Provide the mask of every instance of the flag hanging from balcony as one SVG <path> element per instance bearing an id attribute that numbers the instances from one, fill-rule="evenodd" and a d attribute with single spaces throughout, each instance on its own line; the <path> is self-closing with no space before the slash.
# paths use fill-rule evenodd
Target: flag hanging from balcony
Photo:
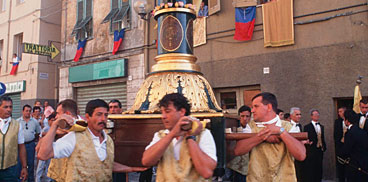
<path id="1" fill-rule="evenodd" d="M 121 31 L 115 30 L 114 33 L 114 44 L 112 54 L 115 55 L 119 48 L 124 38 L 125 32 L 125 28 L 123 29 L 119 30 Z"/>
<path id="2" fill-rule="evenodd" d="M 294 36 L 293 13 L 293 0 L 275 0 L 270 2 L 269 2 L 262 5 L 263 20 L 264 42 L 264 47 L 276 47 L 294 44 Z"/>
<path id="3" fill-rule="evenodd" d="M 12 67 L 10 74 L 11 75 L 15 75 L 17 73 L 18 65 L 19 67 L 19 62 L 13 62 Z"/>
<path id="4" fill-rule="evenodd" d="M 251 40 L 254 28 L 256 13 L 256 7 L 254 6 L 250 6 L 252 7 L 242 8 L 235 8 L 235 32 L 234 39 L 237 40 L 242 41 Z"/>
<path id="5" fill-rule="evenodd" d="M 76 54 L 74 58 L 74 62 L 80 61 L 79 60 L 79 59 L 81 56 L 84 50 L 84 48 L 86 44 L 87 39 L 82 40 L 84 41 L 79 40 L 78 43 L 78 48 Z"/>

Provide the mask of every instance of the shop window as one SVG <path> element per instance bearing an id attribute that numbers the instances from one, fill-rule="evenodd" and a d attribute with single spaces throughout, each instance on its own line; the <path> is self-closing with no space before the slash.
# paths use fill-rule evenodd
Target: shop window
<path id="1" fill-rule="evenodd" d="M 72 32 L 72 35 L 75 35 L 76 40 L 81 40 L 88 39 L 92 38 L 93 30 L 92 4 L 92 0 L 77 0 L 77 20 Z"/>
<path id="2" fill-rule="evenodd" d="M 102 23 L 105 23 L 110 22 L 110 33 L 112 33 L 116 30 L 118 30 L 118 31 L 124 28 L 130 28 L 131 21 L 130 8 L 130 1 L 128 0 L 111 0 L 111 10 L 103 20 Z"/>
<path id="3" fill-rule="evenodd" d="M 14 53 L 17 54 L 18 59 L 21 60 L 22 60 L 22 51 L 23 37 L 23 33 L 21 33 L 14 36 L 13 51 L 13 55 Z"/>
<path id="4" fill-rule="evenodd" d="M 6 0 L 0 0 L 0 13 L 6 11 Z"/>

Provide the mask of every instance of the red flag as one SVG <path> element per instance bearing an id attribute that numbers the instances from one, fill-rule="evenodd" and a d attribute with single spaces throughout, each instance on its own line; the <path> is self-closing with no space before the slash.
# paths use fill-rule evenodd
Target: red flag
<path id="1" fill-rule="evenodd" d="M 79 59 L 81 56 L 84 50 L 85 44 L 86 46 L 86 40 L 88 39 L 86 39 L 82 41 L 80 39 L 78 42 L 78 48 L 76 54 L 74 58 L 74 62 L 80 61 L 79 60 Z"/>
<path id="2" fill-rule="evenodd" d="M 13 63 L 12 68 L 10 74 L 11 75 L 15 75 L 17 73 L 17 69 L 19 64 L 19 62 L 15 62 L 17 63 Z"/>
<path id="3" fill-rule="evenodd" d="M 121 30 L 120 31 L 119 33 L 116 29 L 114 32 L 114 44 L 112 54 L 115 55 L 119 48 L 124 38 L 125 30 L 125 28 Z"/>
<path id="4" fill-rule="evenodd" d="M 244 8 L 235 8 L 235 32 L 234 39 L 237 40 L 243 41 L 247 40 L 251 40 L 254 28 L 256 13 L 256 7 L 254 6 L 250 7 Z"/>

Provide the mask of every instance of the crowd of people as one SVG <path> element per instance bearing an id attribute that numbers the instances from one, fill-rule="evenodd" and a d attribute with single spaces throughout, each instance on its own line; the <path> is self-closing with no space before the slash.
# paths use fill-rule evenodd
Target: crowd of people
<path id="1" fill-rule="evenodd" d="M 117 100 L 112 100 L 108 103 L 100 99 L 95 99 L 88 102 L 85 109 L 85 116 L 80 116 L 76 101 L 69 99 L 57 103 L 56 112 L 46 101 L 41 108 L 41 102 L 36 101 L 34 106 L 24 105 L 21 118 L 16 119 L 12 118 L 12 99 L 7 96 L 0 97 L 0 139 L 3 143 L 0 148 L 1 155 L 0 182 L 23 181 L 78 181 L 112 181 L 123 176 L 113 176 L 113 172 L 121 173 L 143 171 L 152 175 L 152 166 L 157 166 L 156 181 L 206 181 L 212 177 L 217 164 L 216 144 L 210 131 L 204 127 L 198 119 L 190 116 L 190 103 L 182 94 L 172 93 L 164 96 L 159 103 L 162 121 L 165 129 L 156 132 L 143 154 L 142 163 L 145 167 L 132 167 L 114 162 L 114 142 L 105 131 L 108 120 L 108 114 L 122 114 L 122 104 Z M 294 106 L 290 110 L 290 120 L 286 120 L 285 115 L 278 107 L 276 96 L 271 93 L 263 92 L 252 98 L 252 106 L 243 106 L 239 108 L 240 124 L 241 129 L 236 131 L 244 133 L 257 133 L 250 137 L 237 141 L 233 151 L 236 157 L 227 162 L 227 170 L 230 174 L 232 181 L 237 182 L 247 181 L 252 182 L 264 181 L 269 182 L 283 181 L 320 182 L 322 178 L 322 167 L 323 155 L 326 150 L 324 127 L 319 121 L 320 112 L 316 109 L 310 109 L 310 122 L 303 127 L 300 122 L 302 117 L 300 108 Z M 367 175 L 368 165 L 368 124 L 366 120 L 368 108 L 368 101 L 363 99 L 360 103 L 361 113 L 357 114 L 352 110 L 343 107 L 338 110 L 339 117 L 335 122 L 334 132 L 337 163 L 336 167 L 339 181 L 368 181 Z M 292 135 L 301 132 L 308 132 L 308 139 L 298 140 Z M 195 123 L 199 127 L 191 129 L 185 126 Z"/>

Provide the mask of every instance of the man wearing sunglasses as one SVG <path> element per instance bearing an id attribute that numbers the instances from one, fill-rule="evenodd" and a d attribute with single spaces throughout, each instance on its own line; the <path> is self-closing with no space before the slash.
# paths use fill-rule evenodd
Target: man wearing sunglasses
<path id="1" fill-rule="evenodd" d="M 14 182 L 18 181 L 16 174 L 16 168 L 18 153 L 19 151 L 19 157 L 22 165 L 21 176 L 22 181 L 26 180 L 28 174 L 27 170 L 26 155 L 26 149 L 24 143 L 24 139 L 23 128 L 18 122 L 11 118 L 13 106 L 13 103 L 11 98 L 7 96 L 2 96 L 0 99 L 0 141 L 4 141 L 4 145 L 0 145 L 1 150 L 0 151 L 0 159 L 2 164 L 0 166 L 0 182 Z"/>
<path id="2" fill-rule="evenodd" d="M 26 149 L 27 157 L 28 175 L 28 180 L 29 182 L 33 182 L 34 180 L 34 168 L 35 148 L 36 144 L 35 143 L 38 138 L 41 128 L 39 122 L 31 116 L 32 109 L 30 105 L 27 104 L 23 106 L 22 116 L 16 120 L 22 125 L 24 136 L 24 142 Z M 20 172 L 21 168 L 21 166 L 18 162 L 18 172 Z"/>

